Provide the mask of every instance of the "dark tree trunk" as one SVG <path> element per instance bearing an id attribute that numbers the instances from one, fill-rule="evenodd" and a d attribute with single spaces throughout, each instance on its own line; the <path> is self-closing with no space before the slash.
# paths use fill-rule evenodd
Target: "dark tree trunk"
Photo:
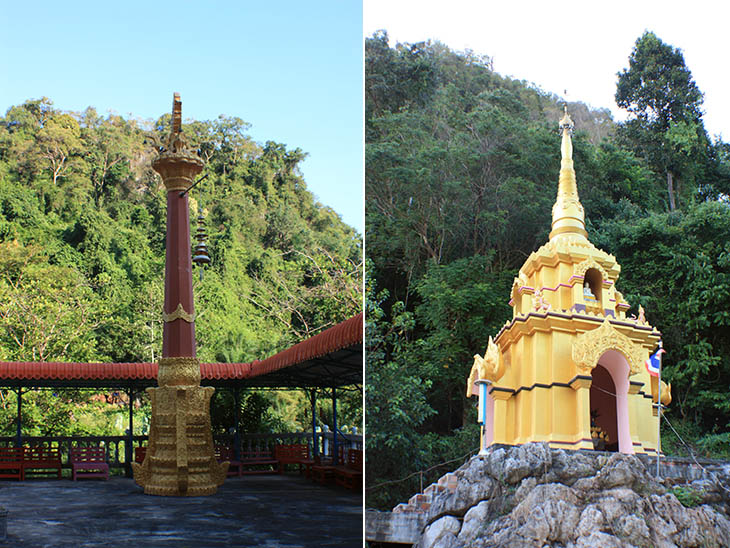
<path id="1" fill-rule="evenodd" d="M 673 173 L 668 170 L 667 173 L 667 185 L 668 195 L 669 199 L 670 211 L 674 211 L 676 208 L 675 197 L 673 185 Z"/>

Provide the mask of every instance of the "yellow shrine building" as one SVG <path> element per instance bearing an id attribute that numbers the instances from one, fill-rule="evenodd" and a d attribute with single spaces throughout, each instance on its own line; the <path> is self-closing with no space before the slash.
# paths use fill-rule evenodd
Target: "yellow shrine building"
<path id="1" fill-rule="evenodd" d="M 495 443 L 515 445 L 535 441 L 548 442 L 551 447 L 571 449 L 604 449 L 630 453 L 657 453 L 657 379 L 648 373 L 645 362 L 660 342 L 660 333 L 647 322 L 640 307 L 638 317 L 625 315 L 630 307 L 616 288 L 620 267 L 613 256 L 597 248 L 589 241 L 585 226 L 584 210 L 579 200 L 572 156 L 572 122 L 566 109 L 560 124 L 562 139 L 562 155 L 557 198 L 552 210 L 552 228 L 548 242 L 529 256 L 514 281 L 511 293 L 512 317 L 489 343 L 483 358 L 477 354 L 467 384 L 467 396 L 479 395 L 479 421 L 482 425 L 481 450 Z M 671 403 L 670 388 L 662 382 L 662 404 Z"/>

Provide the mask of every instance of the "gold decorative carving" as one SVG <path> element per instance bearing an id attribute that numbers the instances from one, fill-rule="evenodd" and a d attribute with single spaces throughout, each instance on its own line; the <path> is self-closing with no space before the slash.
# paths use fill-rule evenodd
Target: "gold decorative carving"
<path id="1" fill-rule="evenodd" d="M 671 393 L 671 383 L 667 384 L 663 381 L 661 381 L 661 401 L 662 405 L 666 406 L 670 404 L 672 400 Z M 650 380 L 651 390 L 652 396 L 652 400 L 656 405 L 657 399 L 657 390 L 658 378 L 653 376 L 652 376 Z"/>
<path id="2" fill-rule="evenodd" d="M 519 297 L 519 291 L 520 285 L 519 280 L 518 278 L 514 278 L 514 279 L 511 292 L 511 299 L 513 299 L 515 303 L 516 304 L 517 304 L 517 300 Z"/>
<path id="3" fill-rule="evenodd" d="M 594 269 L 598 270 L 601 274 L 603 280 L 608 280 L 609 278 L 607 273 L 605 269 L 597 262 L 593 259 L 589 258 L 574 266 L 573 273 L 576 276 L 585 276 L 585 273 L 590 269 Z"/>
<path id="4" fill-rule="evenodd" d="M 173 102 L 171 131 L 164 147 L 158 143 L 160 154 L 153 162 L 152 166 L 161 176 L 168 192 L 185 190 L 191 186 L 194 178 L 203 168 L 203 163 L 195 151 L 189 149 L 182 131 L 182 120 L 180 95 L 175 92 Z"/>
<path id="5" fill-rule="evenodd" d="M 473 390 L 474 385 L 477 380 L 479 380 L 479 368 L 476 362 L 478 355 L 475 355 L 475 361 L 472 367 L 467 381 L 466 392 L 466 397 L 468 398 L 474 395 Z"/>
<path id="6" fill-rule="evenodd" d="M 578 197 L 573 195 L 562 194 L 558 194 L 555 204 L 553 206 L 553 213 L 555 216 L 559 212 L 566 210 L 571 207 L 575 207 L 581 215 L 584 215 L 584 209 Z"/>
<path id="7" fill-rule="evenodd" d="M 167 323 L 172 322 L 178 319 L 182 319 L 188 323 L 192 323 L 194 320 L 194 314 L 191 314 L 185 311 L 181 303 L 178 303 L 177 307 L 172 313 L 168 314 L 163 310 L 163 320 Z"/>
<path id="8" fill-rule="evenodd" d="M 210 400 L 215 390 L 211 387 L 189 386 L 163 386 L 146 389 L 152 403 L 152 413 L 148 446 L 146 457 L 142 464 L 132 463 L 135 482 L 144 488 L 146 494 L 169 496 L 197 496 L 214 494 L 225 479 L 229 463 L 218 463 L 215 458 L 210 419 Z"/>
<path id="9" fill-rule="evenodd" d="M 198 359 L 193 357 L 169 357 L 159 359 L 158 364 L 158 382 L 159 386 L 199 386 L 201 377 L 200 370 L 200 363 Z"/>
<path id="10" fill-rule="evenodd" d="M 533 310 L 540 312 L 543 311 L 548 311 L 551 309 L 551 305 L 545 301 L 542 295 L 542 291 L 540 289 L 536 289 L 532 298 L 532 302 Z"/>
<path id="11" fill-rule="evenodd" d="M 622 354 L 626 359 L 630 368 L 629 376 L 634 375 L 640 372 L 647 353 L 645 349 L 640 346 L 614 328 L 607 317 L 600 327 L 582 334 L 575 339 L 572 348 L 572 358 L 581 373 L 590 374 L 592 370 L 597 364 L 601 356 L 608 350 L 614 350 Z"/>
<path id="12" fill-rule="evenodd" d="M 564 106 L 564 114 L 563 118 L 559 122 L 559 126 L 561 135 L 566 131 L 572 135 L 574 124 L 568 112 L 566 103 Z M 565 156 L 572 158 L 572 148 L 569 154 L 562 154 Z"/>
<path id="13" fill-rule="evenodd" d="M 645 311 L 643 308 L 643 306 L 639 305 L 639 311 L 638 309 L 639 314 L 637 318 L 637 316 L 632 314 L 629 318 L 635 321 L 639 324 L 648 325 L 648 323 L 645 317 Z"/>
<path id="14" fill-rule="evenodd" d="M 615 292 L 616 310 L 617 310 L 625 314 L 625 311 L 629 309 L 630 305 L 624 300 L 622 293 L 617 290 Z"/>
<path id="15" fill-rule="evenodd" d="M 505 369 L 504 359 L 498 345 L 494 342 L 491 335 L 483 358 L 478 354 L 474 354 L 474 362 L 469 377 L 467 387 L 467 397 L 472 395 L 471 391 L 474 383 L 478 380 L 488 380 L 492 382 L 496 382 L 504 375 Z"/>
<path id="16" fill-rule="evenodd" d="M 188 147 L 183 135 L 182 128 L 181 99 L 179 93 L 174 93 L 173 101 L 172 120 L 172 125 L 166 148 L 170 152 L 177 153 L 185 151 Z"/>

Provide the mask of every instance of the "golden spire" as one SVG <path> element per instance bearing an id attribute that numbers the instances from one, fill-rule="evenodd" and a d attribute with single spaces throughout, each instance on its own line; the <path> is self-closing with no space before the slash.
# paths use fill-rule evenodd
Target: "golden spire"
<path id="1" fill-rule="evenodd" d="M 574 125 L 567 111 L 567 104 L 564 115 L 559 124 L 562 136 L 561 151 L 562 157 L 557 198 L 552 210 L 552 229 L 550 235 L 550 240 L 566 235 L 577 236 L 587 239 L 587 233 L 585 229 L 584 210 L 579 200 L 575 174 L 572 157 L 572 145 L 571 136 Z"/>

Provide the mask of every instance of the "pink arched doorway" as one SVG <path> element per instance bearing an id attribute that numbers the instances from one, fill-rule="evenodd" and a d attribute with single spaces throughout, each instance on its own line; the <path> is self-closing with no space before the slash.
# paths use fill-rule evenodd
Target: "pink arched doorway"
<path id="1" fill-rule="evenodd" d="M 609 435 L 609 448 L 613 443 L 618 443 L 618 451 L 622 453 L 633 454 L 633 446 L 630 433 L 628 405 L 629 372 L 630 368 L 626 359 L 620 352 L 613 350 L 607 350 L 600 358 L 592 373 L 593 380 L 590 393 L 591 403 L 591 409 L 598 412 L 597 424 L 603 428 Z"/>

